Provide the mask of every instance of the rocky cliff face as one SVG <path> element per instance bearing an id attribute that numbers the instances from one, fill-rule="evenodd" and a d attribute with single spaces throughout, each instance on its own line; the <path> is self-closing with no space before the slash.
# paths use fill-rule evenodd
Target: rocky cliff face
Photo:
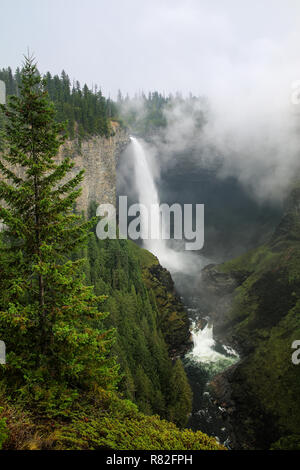
<path id="1" fill-rule="evenodd" d="M 122 151 L 129 142 L 129 134 L 114 122 L 114 135 L 108 138 L 96 136 L 84 141 L 79 145 L 77 141 L 67 141 L 60 151 L 59 156 L 60 159 L 68 155 L 73 159 L 75 165 L 72 171 L 74 177 L 81 169 L 85 169 L 85 176 L 82 185 L 82 193 L 77 203 L 77 209 L 79 212 L 83 211 L 87 213 L 90 203 L 95 202 L 98 204 L 105 203 L 116 204 L 116 163 Z"/>
<path id="2" fill-rule="evenodd" d="M 175 289 L 174 283 L 170 273 L 159 264 L 155 264 L 143 270 L 143 278 L 147 287 L 154 292 L 158 309 L 160 313 L 160 326 L 169 349 L 170 357 L 175 358 L 185 354 L 192 348 L 193 344 L 190 333 L 188 314 L 178 294 Z"/>

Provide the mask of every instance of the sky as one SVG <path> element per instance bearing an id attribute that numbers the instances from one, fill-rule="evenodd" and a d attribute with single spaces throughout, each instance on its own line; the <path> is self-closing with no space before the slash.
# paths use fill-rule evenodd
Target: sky
<path id="1" fill-rule="evenodd" d="M 84 0 L 0 0 L 1 23 L 0 36 L 0 67 L 10 66 L 14 69 L 22 63 L 22 57 L 28 48 L 36 55 L 41 72 L 61 73 L 64 68 L 70 77 L 88 85 L 98 84 L 106 95 L 116 96 L 118 89 L 131 95 L 140 91 L 158 90 L 166 93 L 180 91 L 188 93 L 222 96 L 228 93 L 234 94 L 235 89 L 251 90 L 262 77 L 271 81 L 281 80 L 284 69 L 283 87 L 288 87 L 291 82 L 300 78 L 300 2 L 296 0 L 253 0 L 249 2 L 237 0 Z"/>
<path id="2" fill-rule="evenodd" d="M 14 69 L 20 65 L 28 48 L 36 57 L 40 71 L 59 75 L 65 69 L 69 77 L 89 86 L 99 85 L 106 97 L 116 98 L 119 88 L 124 95 L 157 90 L 166 94 L 180 92 L 184 95 L 191 93 L 197 96 L 205 96 L 210 108 L 209 121 L 202 133 L 197 133 L 195 144 L 201 154 L 205 148 L 215 150 L 210 154 L 213 159 L 216 153 L 222 156 L 224 163 L 220 177 L 235 176 L 257 200 L 282 200 L 296 175 L 300 173 L 300 0 L 254 0 L 250 2 L 235 0 L 0 0 L 1 23 L 0 34 L 0 67 L 10 66 Z M 194 137 L 195 121 L 180 107 L 172 110 L 162 141 L 169 144 L 157 146 L 160 150 L 157 159 L 160 167 L 174 163 L 174 149 L 187 149 Z M 203 165 L 201 159 L 194 164 Z"/>

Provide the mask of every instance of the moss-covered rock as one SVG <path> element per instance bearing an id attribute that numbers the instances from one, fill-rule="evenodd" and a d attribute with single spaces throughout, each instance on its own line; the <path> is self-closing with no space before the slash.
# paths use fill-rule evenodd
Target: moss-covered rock
<path id="1" fill-rule="evenodd" d="M 231 387 L 231 398 L 235 404 L 235 410 L 232 415 L 238 433 L 237 446 L 245 448 L 290 448 L 297 445 L 300 426 L 300 368 L 292 363 L 292 342 L 300 339 L 300 235 L 299 212 L 300 190 L 294 189 L 289 199 L 286 212 L 269 243 L 238 258 L 219 266 L 209 266 L 204 273 L 202 291 L 206 304 L 206 308 L 215 320 L 215 333 L 225 341 L 237 348 L 243 358 L 238 365 L 223 376 Z"/>
<path id="2" fill-rule="evenodd" d="M 158 319 L 158 324 L 163 334 L 172 356 L 181 355 L 191 348 L 192 344 L 190 337 L 189 318 L 180 297 L 176 291 L 173 280 L 168 270 L 162 267 L 156 257 L 148 251 L 141 248 L 133 242 L 128 241 L 128 245 L 142 269 L 142 277 L 148 291 L 151 292 L 154 298 L 159 312 Z"/>
<path id="3" fill-rule="evenodd" d="M 163 334 L 172 356 L 185 353 L 191 346 L 189 323 L 188 315 L 181 300 L 174 287 L 174 283 L 169 272 L 158 263 L 143 269 L 143 278 L 147 287 L 153 292 L 159 312 L 159 325 Z"/>

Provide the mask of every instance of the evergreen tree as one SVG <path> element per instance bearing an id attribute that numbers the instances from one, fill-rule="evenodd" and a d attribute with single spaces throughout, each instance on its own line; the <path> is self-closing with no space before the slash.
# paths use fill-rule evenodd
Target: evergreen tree
<path id="1" fill-rule="evenodd" d="M 88 230 L 95 221 L 85 222 L 71 211 L 80 193 L 78 186 L 83 178 L 83 172 L 68 180 L 68 173 L 74 165 L 68 157 L 58 164 L 54 159 L 65 138 L 64 125 L 54 122 L 55 110 L 49 99 L 45 88 L 46 84 L 39 75 L 33 58 L 26 58 L 21 74 L 20 97 L 12 96 L 7 105 L 2 107 L 6 117 L 4 137 L 4 151 L 1 155 L 0 166 L 2 177 L 0 184 L 0 199 L 6 203 L 0 207 L 0 218 L 6 226 L 2 242 L 0 285 L 0 336 L 6 343 L 8 354 L 8 366 L 0 371 L 5 383 L 21 396 L 54 413 L 65 411 L 82 390 L 95 392 L 96 387 L 113 388 L 116 382 L 117 367 L 109 355 L 110 346 L 113 340 L 113 332 L 103 330 L 102 323 L 105 315 L 98 311 L 98 305 L 104 299 L 94 296 L 92 288 L 85 285 L 82 274 L 82 262 L 66 260 L 66 256 L 86 241 Z M 60 410 L 54 411 L 55 398 L 59 396 Z"/>
<path id="2" fill-rule="evenodd" d="M 170 391 L 169 400 L 170 420 L 175 422 L 177 425 L 182 427 L 186 425 L 188 419 L 188 415 L 191 409 L 192 403 L 192 392 L 185 373 L 181 360 L 178 359 L 173 367 L 170 379 Z"/>

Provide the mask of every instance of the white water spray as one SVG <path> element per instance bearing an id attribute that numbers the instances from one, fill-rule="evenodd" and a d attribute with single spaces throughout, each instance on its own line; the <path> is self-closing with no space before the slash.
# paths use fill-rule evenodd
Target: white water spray
<path id="1" fill-rule="evenodd" d="M 133 153 L 135 160 L 135 171 L 136 183 L 139 199 L 139 203 L 145 206 L 150 214 L 151 207 L 157 207 L 157 212 L 150 215 L 155 218 L 151 220 L 151 224 L 160 224 L 159 205 L 159 196 L 145 151 L 142 145 L 135 137 L 130 137 L 133 145 Z M 157 255 L 162 254 L 166 249 L 166 245 L 165 240 L 144 239 L 143 241 L 145 248 Z M 141 224 L 147 225 L 148 220 L 144 220 L 144 214 L 141 212 Z"/>
<path id="2" fill-rule="evenodd" d="M 209 326 L 208 323 L 202 330 L 193 328 L 192 333 L 192 337 L 194 345 L 193 351 L 191 352 L 191 356 L 195 359 L 201 359 L 201 362 L 207 363 L 208 362 L 214 362 L 220 359 L 224 358 L 224 356 L 213 349 L 215 345 L 215 341 L 213 337 L 213 325 Z"/>
<path id="3" fill-rule="evenodd" d="M 161 217 L 159 208 L 160 202 L 158 192 L 147 156 L 144 148 L 140 141 L 135 137 L 131 137 L 131 141 L 133 146 L 133 150 L 135 173 L 136 183 L 139 199 L 139 203 L 145 206 L 151 215 L 151 219 L 150 224 L 155 224 L 159 226 L 159 233 L 161 234 Z M 192 257 L 192 253 L 185 253 L 176 251 L 169 247 L 166 241 L 160 236 L 159 240 L 150 238 L 143 240 L 144 247 L 158 257 L 160 263 L 172 272 L 188 272 L 191 266 L 196 267 L 194 256 L 191 264 Z M 143 220 L 144 214 L 141 212 L 141 223 L 146 226 L 148 221 Z M 202 259 L 198 256 L 198 264 Z"/>
<path id="4" fill-rule="evenodd" d="M 194 346 L 192 350 L 185 356 L 186 364 L 192 363 L 195 368 L 200 370 L 202 375 L 206 370 L 205 377 L 209 379 L 238 360 L 238 356 L 229 348 L 223 346 L 224 354 L 216 351 L 216 343 L 213 337 L 213 326 L 208 322 L 206 326 L 202 329 L 198 328 L 196 321 L 192 326 L 191 333 Z M 160 212 L 159 208 L 160 202 L 159 195 L 151 169 L 149 158 L 142 144 L 138 139 L 131 137 L 134 162 L 136 185 L 140 204 L 144 205 L 147 209 L 148 214 L 140 213 L 141 223 L 149 229 L 147 220 L 142 219 L 151 213 L 150 228 L 151 233 L 151 224 L 156 224 L 161 230 Z M 151 238 L 143 240 L 144 247 L 157 256 L 161 264 L 167 268 L 171 273 L 180 276 L 182 273 L 186 279 L 197 279 L 201 270 L 209 261 L 195 253 L 187 252 L 177 252 L 169 246 L 167 241 L 161 236 L 156 241 Z M 224 443 L 228 442 L 228 434 L 221 418 L 221 425 L 219 416 L 221 408 L 217 409 L 212 404 L 209 391 L 205 389 L 200 400 L 201 408 L 197 409 L 193 414 L 194 420 L 197 415 L 196 423 L 198 427 L 199 415 L 206 425 L 211 422 L 213 423 L 213 432 L 218 434 Z M 193 313 L 198 313 L 200 319 L 200 312 L 197 307 Z M 152 209 L 156 207 L 154 215 Z M 201 299 L 198 300 L 200 305 Z"/>
<path id="5" fill-rule="evenodd" d="M 198 362 L 204 363 L 208 363 L 227 360 L 229 362 L 233 362 L 238 356 L 233 349 L 230 348 L 223 345 L 223 347 L 231 358 L 228 357 L 214 350 L 216 343 L 213 337 L 213 326 L 208 324 L 202 329 L 198 328 L 198 329 L 193 326 L 192 331 L 192 336 L 194 347 L 190 354 L 190 358 Z"/>

